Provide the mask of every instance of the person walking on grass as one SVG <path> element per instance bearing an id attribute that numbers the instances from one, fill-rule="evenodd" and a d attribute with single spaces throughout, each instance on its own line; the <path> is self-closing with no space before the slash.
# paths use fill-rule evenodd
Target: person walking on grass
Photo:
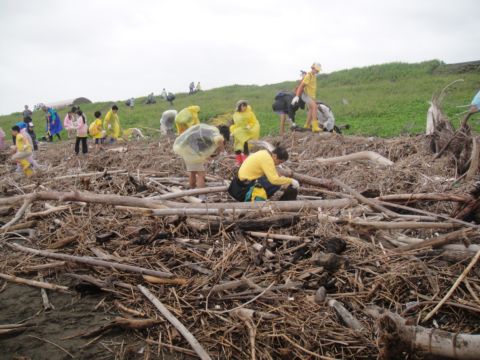
<path id="1" fill-rule="evenodd" d="M 81 110 L 78 110 L 76 114 L 78 115 L 77 122 L 76 133 L 75 152 L 77 156 L 79 154 L 80 146 L 80 142 L 82 146 L 82 154 L 85 155 L 88 153 L 88 146 L 87 142 L 88 130 L 88 126 L 87 121 L 85 116 Z"/>
<path id="2" fill-rule="evenodd" d="M 300 84 L 295 92 L 295 96 L 292 100 L 291 104 L 295 105 L 302 99 L 306 103 L 308 108 L 307 119 L 305 124 L 305 128 L 312 129 L 313 132 L 319 132 L 322 130 L 319 126 L 317 116 L 316 93 L 316 78 L 317 74 L 321 71 L 321 65 L 318 63 L 314 63 L 311 67 L 311 71 L 306 74 L 303 78 Z"/>
<path id="3" fill-rule="evenodd" d="M 278 145 L 272 151 L 266 150 L 261 150 L 254 153 L 247 158 L 242 164 L 230 184 L 228 191 L 230 195 L 238 201 L 244 202 L 265 201 L 276 193 L 282 186 L 286 188 L 280 200 L 295 200 L 297 196 L 299 186 L 299 182 L 295 179 L 278 175 L 276 167 L 287 160 L 289 156 L 287 150 Z"/>
<path id="4" fill-rule="evenodd" d="M 233 116 L 234 123 L 230 127 L 230 133 L 234 138 L 234 149 L 236 156 L 236 164 L 240 166 L 249 154 L 249 146 L 248 141 L 259 139 L 260 133 L 260 125 L 252 109 L 246 100 L 241 100 L 237 102 Z"/>

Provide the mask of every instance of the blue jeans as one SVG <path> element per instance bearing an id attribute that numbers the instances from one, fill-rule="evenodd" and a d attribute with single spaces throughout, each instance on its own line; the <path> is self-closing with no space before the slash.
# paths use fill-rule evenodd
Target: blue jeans
<path id="1" fill-rule="evenodd" d="M 276 192 L 281 188 L 280 186 L 271 184 L 268 180 L 266 176 L 262 176 L 256 180 L 265 190 L 267 194 L 268 198 L 269 198 Z"/>

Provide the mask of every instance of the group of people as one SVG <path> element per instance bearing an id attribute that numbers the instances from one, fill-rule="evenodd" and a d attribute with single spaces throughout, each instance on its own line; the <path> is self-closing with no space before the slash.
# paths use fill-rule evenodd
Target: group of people
<path id="1" fill-rule="evenodd" d="M 192 81 L 189 85 L 189 94 L 193 94 L 202 90 L 200 82 L 197 82 L 197 84 L 195 87 L 195 83 Z"/>
<path id="2" fill-rule="evenodd" d="M 298 181 L 292 178 L 280 176 L 277 171 L 276 166 L 288 160 L 289 155 L 286 149 L 278 145 L 271 149 L 266 149 L 250 154 L 251 141 L 259 139 L 260 135 L 260 124 L 247 100 L 240 100 L 236 103 L 233 115 L 233 123 L 230 127 L 224 126 L 216 127 L 201 123 L 199 119 L 200 106 L 190 106 L 177 113 L 175 110 L 169 110 L 163 113 L 160 122 L 162 134 L 169 134 L 174 123 L 178 135 L 173 146 L 173 152 L 182 157 L 189 176 L 189 184 L 191 188 L 198 188 L 205 187 L 206 165 L 210 157 L 222 152 L 226 156 L 225 144 L 233 135 L 235 158 L 238 169 L 231 182 L 228 191 L 231 196 L 238 201 L 264 201 L 271 197 L 283 187 L 284 191 L 279 200 L 296 200 L 299 185 Z M 292 100 L 288 103 L 292 105 Z"/>

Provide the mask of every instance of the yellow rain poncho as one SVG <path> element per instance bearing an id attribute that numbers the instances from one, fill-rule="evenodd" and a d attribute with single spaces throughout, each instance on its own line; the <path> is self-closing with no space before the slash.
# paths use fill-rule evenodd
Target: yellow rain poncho
<path id="1" fill-rule="evenodd" d="M 106 131 L 106 135 L 115 139 L 117 139 L 120 137 L 121 133 L 120 121 L 117 113 L 114 113 L 113 110 L 109 110 L 106 115 L 104 121 L 104 127 Z"/>
<path id="2" fill-rule="evenodd" d="M 92 137 L 96 139 L 105 137 L 105 131 L 103 131 L 103 123 L 101 119 L 99 118 L 98 117 L 95 121 L 90 124 L 89 129 L 89 133 Z"/>
<path id="3" fill-rule="evenodd" d="M 28 158 L 32 153 L 32 145 L 28 138 L 24 137 L 21 133 L 18 133 L 15 140 L 17 152 L 17 154 L 21 154 L 17 160 L 16 160 L 20 165 L 25 175 L 29 177 L 33 175 L 33 170 L 31 169 L 31 165 L 29 161 L 28 162 Z"/>
<path id="4" fill-rule="evenodd" d="M 198 115 L 200 111 L 200 106 L 190 106 L 185 108 L 178 113 L 175 118 L 175 123 L 178 135 L 182 134 L 185 131 L 189 128 L 195 125 L 200 124 L 200 121 Z"/>
<path id="5" fill-rule="evenodd" d="M 244 144 L 246 141 L 259 139 L 260 131 L 260 125 L 257 119 L 250 106 L 247 106 L 247 108 L 245 111 L 241 112 L 236 111 L 233 115 L 234 124 L 230 126 L 230 132 L 234 139 L 234 151 L 244 151 Z"/>
<path id="6" fill-rule="evenodd" d="M 187 169 L 189 164 L 202 164 L 206 162 L 209 157 L 213 154 L 223 140 L 223 137 L 217 128 L 206 124 L 198 124 L 189 128 L 179 136 L 177 138 L 174 143 L 173 148 L 174 153 L 181 156 L 187 165 Z"/>

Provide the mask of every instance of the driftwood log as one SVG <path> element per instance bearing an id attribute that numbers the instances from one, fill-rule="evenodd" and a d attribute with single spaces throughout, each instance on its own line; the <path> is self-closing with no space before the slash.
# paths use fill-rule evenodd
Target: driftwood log
<path id="1" fill-rule="evenodd" d="M 402 350 L 414 353 L 419 352 L 428 354 L 435 357 L 444 357 L 452 359 L 465 360 L 475 360 L 479 358 L 480 350 L 480 335 L 476 335 L 453 333 L 436 329 L 431 329 L 420 326 L 412 326 L 406 325 L 406 320 L 398 315 L 382 309 L 373 307 L 367 309 L 366 312 L 377 319 L 378 334 L 378 343 L 380 350 L 379 358 L 384 360 L 397 358 Z"/>

